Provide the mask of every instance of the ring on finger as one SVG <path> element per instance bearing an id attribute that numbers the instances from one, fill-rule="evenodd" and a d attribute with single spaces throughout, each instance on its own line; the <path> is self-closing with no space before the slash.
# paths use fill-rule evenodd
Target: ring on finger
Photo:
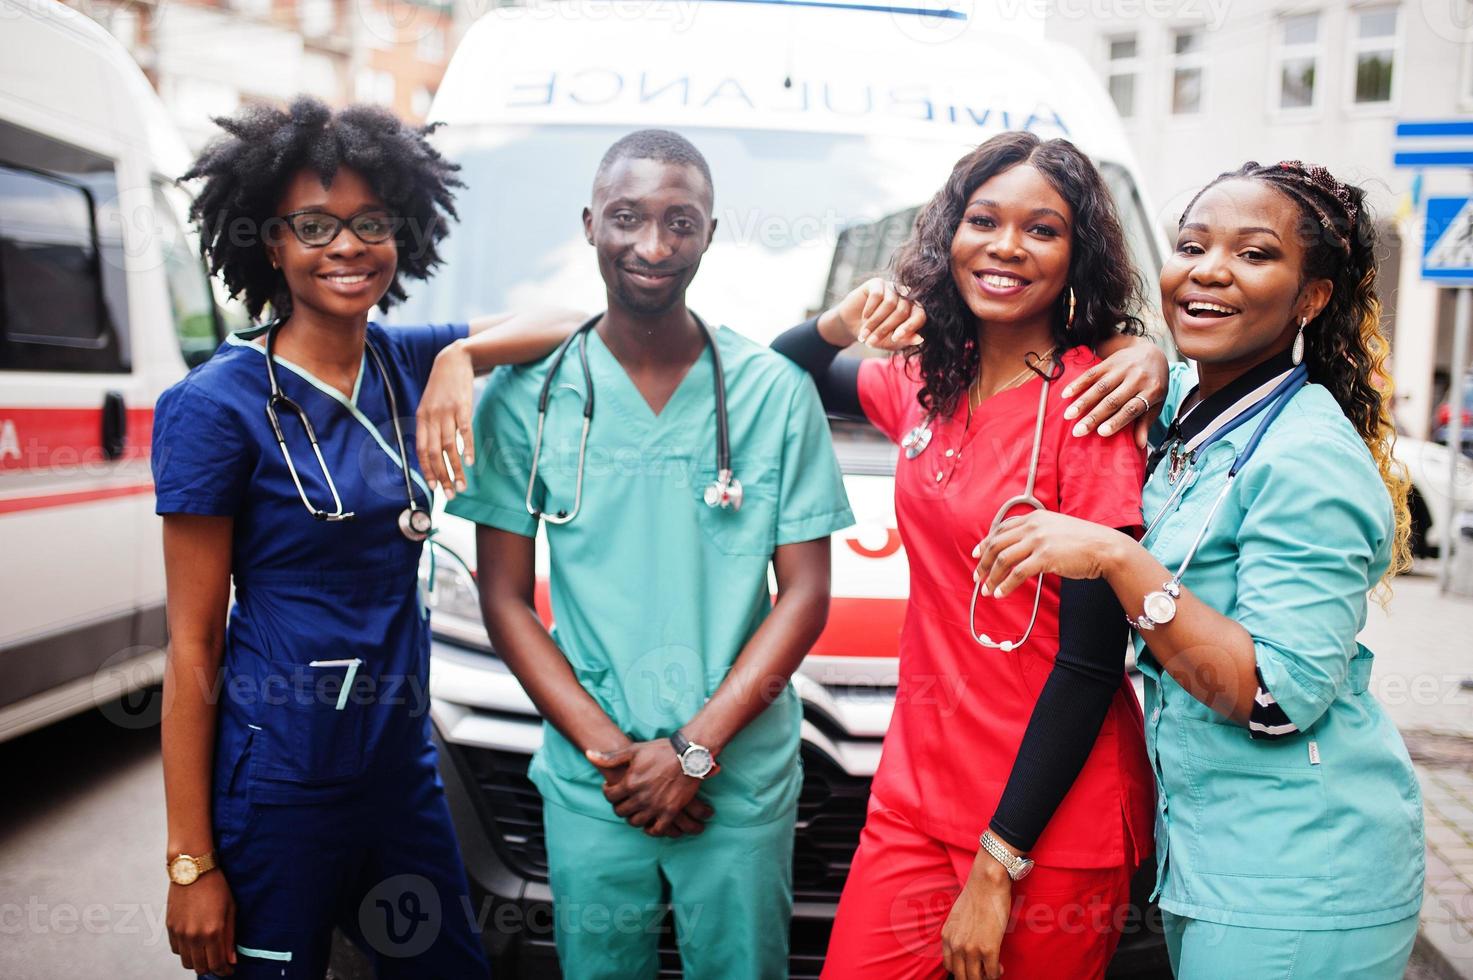
<path id="1" fill-rule="evenodd" d="M 1150 400 L 1140 393 L 1135 393 L 1127 403 L 1138 400 L 1142 403 L 1142 413 L 1149 411 L 1152 406 Z"/>

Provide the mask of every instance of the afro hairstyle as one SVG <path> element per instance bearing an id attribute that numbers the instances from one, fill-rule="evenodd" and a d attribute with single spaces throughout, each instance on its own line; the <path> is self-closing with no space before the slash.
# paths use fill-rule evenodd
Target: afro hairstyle
<path id="1" fill-rule="evenodd" d="M 214 120 L 225 132 L 212 141 L 179 181 L 204 180 L 189 214 L 200 230 L 201 252 L 212 274 L 219 274 L 232 297 L 240 296 L 253 319 L 269 304 L 277 318 L 291 314 L 291 300 L 282 274 L 272 266 L 265 246 L 278 219 L 275 209 L 289 182 L 303 167 L 315 170 L 326 187 L 342 166 L 360 173 L 397 220 L 395 239 L 399 254 L 396 273 L 379 305 L 384 310 L 406 297 L 400 276 L 424 280 L 441 261 L 437 245 L 449 231 L 447 218 L 455 218 L 452 188 L 464 186 L 456 175 L 458 165 L 445 159 L 426 139 L 435 127 L 413 128 L 385 109 L 357 104 L 335 112 L 314 97 L 298 96 L 286 110 L 264 105 L 247 106 L 233 115 Z"/>

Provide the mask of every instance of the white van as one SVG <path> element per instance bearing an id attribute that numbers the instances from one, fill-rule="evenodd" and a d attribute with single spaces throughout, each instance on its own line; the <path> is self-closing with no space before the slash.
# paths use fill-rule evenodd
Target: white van
<path id="1" fill-rule="evenodd" d="M 155 396 L 216 349 L 223 327 L 202 265 L 182 222 L 188 200 L 169 182 L 188 166 L 189 155 L 145 77 L 120 44 L 85 15 L 52 0 L 0 0 L 0 407 L 0 741 L 159 681 L 165 640 L 164 582 L 148 457 Z"/>
<path id="2" fill-rule="evenodd" d="M 579 222 L 597 164 L 609 144 L 633 129 L 654 126 L 678 129 L 706 154 L 714 175 L 717 233 L 688 297 L 694 310 L 764 343 L 812 313 L 883 263 L 908 232 L 915 208 L 937 190 L 960 155 L 1005 128 L 1070 138 L 1099 162 L 1117 199 L 1136 263 L 1150 280 L 1159 267 L 1162 243 L 1140 195 L 1135 163 L 1111 101 L 1074 51 L 1043 40 L 1041 26 L 1024 20 L 982 24 L 957 11 L 830 0 L 662 0 L 580 1 L 493 10 L 474 25 L 455 54 L 431 112 L 440 146 L 463 167 L 459 226 L 447 241 L 445 267 L 393 315 L 401 322 L 438 321 L 550 301 L 598 310 L 604 288 Z M 802 755 L 805 771 L 795 851 L 791 975 L 817 976 L 836 903 L 857 839 L 894 696 L 897 639 L 907 591 L 906 557 L 896 533 L 892 496 L 895 449 L 866 424 L 834 421 L 836 443 L 858 524 L 833 536 L 833 601 L 828 628 L 794 680 L 805 707 Z M 555 977 L 540 798 L 526 776 L 528 758 L 540 742 L 540 724 L 530 700 L 488 645 L 470 576 L 453 561 L 441 560 L 436 569 L 432 709 L 447 787 L 497 976 Z M 1160 934 L 1137 924 L 1124 941 L 1112 976 L 1168 976 Z M 473 532 L 468 523 L 441 516 L 441 539 L 473 561 Z M 667 938 L 661 975 L 679 975 L 677 954 Z"/>

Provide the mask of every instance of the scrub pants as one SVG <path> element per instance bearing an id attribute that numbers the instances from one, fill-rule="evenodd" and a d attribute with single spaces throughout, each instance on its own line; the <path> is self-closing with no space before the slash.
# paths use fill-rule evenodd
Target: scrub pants
<path id="1" fill-rule="evenodd" d="M 215 816 L 218 858 L 236 902 L 237 979 L 278 978 L 322 980 L 327 967 L 333 926 L 339 927 L 372 962 L 375 976 L 384 980 L 471 980 L 490 976 L 489 966 L 471 917 L 467 883 L 443 790 L 435 769 L 435 752 L 430 748 L 418 761 L 347 800 L 295 805 L 261 804 L 234 796 L 216 797 Z"/>
<path id="2" fill-rule="evenodd" d="M 1226 976 L 1252 977 L 1256 980 L 1401 980 L 1409 961 L 1418 929 L 1418 916 L 1378 926 L 1344 930 L 1283 930 L 1234 926 L 1162 912 L 1171 967 L 1177 980 L 1218 980 Z"/>
<path id="3" fill-rule="evenodd" d="M 939 980 L 947 975 L 942 965 L 941 931 L 979 850 L 957 847 L 925 835 L 901 815 L 872 798 L 866 823 L 841 897 L 822 975 L 825 980 Z M 1007 978 L 1102 978 L 1119 940 L 1129 900 L 1130 874 L 1128 868 L 1072 869 L 1037 866 L 1027 877 L 1013 885 L 1013 913 L 1003 940 L 1000 959 Z"/>
<path id="4" fill-rule="evenodd" d="M 659 926 L 667 882 L 685 979 L 690 980 L 769 980 L 786 977 L 792 897 L 792 856 L 796 809 L 769 823 L 753 826 L 728 826 L 709 822 L 701 834 L 676 838 L 653 838 L 626 823 L 590 817 L 546 800 L 544 818 L 551 887 L 554 896 L 556 945 L 565 980 L 640 980 L 657 976 Z"/>

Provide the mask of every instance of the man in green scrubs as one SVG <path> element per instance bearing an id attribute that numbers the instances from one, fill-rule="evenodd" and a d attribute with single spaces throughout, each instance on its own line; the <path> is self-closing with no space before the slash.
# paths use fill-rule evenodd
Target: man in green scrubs
<path id="1" fill-rule="evenodd" d="M 542 794 L 559 958 L 569 979 L 655 977 L 658 921 L 667 886 L 686 978 L 715 980 L 785 977 L 791 904 L 792 839 L 802 772 L 798 758 L 801 705 L 788 680 L 824 626 L 829 596 L 830 533 L 853 523 L 823 412 L 809 377 L 785 359 L 723 327 L 709 335 L 721 354 L 732 469 L 742 488 L 739 507 L 706 502 L 717 468 L 716 375 L 705 326 L 685 305 L 685 293 L 715 232 L 710 170 L 697 149 L 674 133 L 647 129 L 616 142 L 600 164 L 583 224 L 607 288 L 608 309 L 584 338 L 593 391 L 587 391 L 577 339 L 556 371 L 528 506 L 539 397 L 554 358 L 493 375 L 476 412 L 476 462 L 448 511 L 477 522 L 481 594 L 490 639 L 545 718 L 544 739 L 529 772 Z M 535 511 L 546 515 L 554 632 L 546 632 L 533 607 Z M 578 492 L 585 397 L 595 401 Z"/>

